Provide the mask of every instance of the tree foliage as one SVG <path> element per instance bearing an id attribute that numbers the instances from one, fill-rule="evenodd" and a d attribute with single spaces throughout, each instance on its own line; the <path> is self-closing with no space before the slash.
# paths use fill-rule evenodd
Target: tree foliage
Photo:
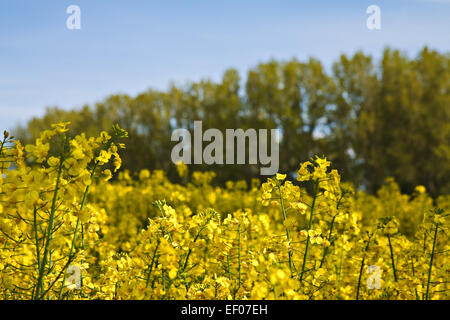
<path id="1" fill-rule="evenodd" d="M 16 135 L 28 142 L 34 140 L 42 130 L 59 121 L 71 121 L 74 134 L 84 132 L 92 136 L 116 123 L 129 132 L 127 152 L 123 154 L 124 166 L 135 173 L 144 168 L 166 170 L 173 179 L 177 177 L 174 166 L 170 161 L 170 152 L 175 143 L 171 141 L 172 131 L 177 128 L 192 129 L 194 120 L 203 120 L 203 129 L 216 128 L 224 132 L 226 128 L 282 129 L 282 138 L 280 148 L 280 171 L 296 173 L 298 160 L 305 161 L 314 154 L 326 154 L 342 174 L 344 179 L 371 192 L 377 190 L 387 177 L 394 177 L 403 191 L 411 192 L 416 184 L 425 185 L 432 195 L 450 192 L 450 55 L 437 52 L 424 47 L 413 59 L 398 50 L 386 48 L 379 62 L 360 51 L 351 56 L 342 55 L 328 71 L 320 61 L 312 58 L 304 62 L 296 60 L 261 63 L 250 69 L 244 82 L 235 69 L 225 71 L 219 84 L 208 79 L 179 86 L 172 85 L 166 92 L 149 90 L 134 97 L 126 95 L 112 95 L 92 106 L 84 106 L 80 109 L 68 111 L 58 108 L 49 108 L 43 117 L 30 120 L 25 128 L 18 128 Z M 250 179 L 258 176 L 259 170 L 253 165 L 214 165 L 207 168 L 217 171 L 216 183 L 231 179 Z M 196 169 L 207 169 L 198 164 Z"/>

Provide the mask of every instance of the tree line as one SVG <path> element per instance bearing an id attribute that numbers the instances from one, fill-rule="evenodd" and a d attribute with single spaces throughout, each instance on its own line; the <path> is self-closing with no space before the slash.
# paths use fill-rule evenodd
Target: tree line
<path id="1" fill-rule="evenodd" d="M 149 90 L 134 97 L 122 94 L 112 95 L 97 103 L 69 111 L 56 107 L 48 108 L 44 116 L 31 119 L 25 126 L 17 128 L 15 135 L 28 142 L 34 140 L 42 130 L 59 121 L 70 121 L 73 134 L 83 132 L 93 135 L 117 122 L 130 133 L 123 155 L 124 167 L 135 173 L 144 168 L 165 170 L 172 180 L 178 179 L 174 166 L 170 160 L 171 150 L 177 142 L 171 141 L 171 133 L 178 128 L 193 129 L 194 120 L 203 120 L 203 128 L 216 128 L 224 132 L 228 128 L 281 129 L 280 155 L 280 173 L 295 173 L 299 163 L 315 155 L 325 155 L 340 172 L 344 180 L 353 182 L 355 186 L 373 192 L 379 188 L 387 177 L 394 177 L 404 192 L 411 192 L 416 184 L 424 185 L 432 195 L 450 193 L 450 56 L 425 47 L 413 58 L 398 50 L 386 48 L 378 61 L 362 52 L 340 56 L 328 71 L 318 59 L 279 61 L 273 60 L 256 65 L 249 70 L 244 82 L 236 69 L 225 70 L 220 82 L 205 80 L 179 85 L 172 84 L 167 91 Z M 215 181 L 219 184 L 229 180 L 260 178 L 258 165 L 192 165 L 192 170 L 215 170 L 217 175 Z"/>

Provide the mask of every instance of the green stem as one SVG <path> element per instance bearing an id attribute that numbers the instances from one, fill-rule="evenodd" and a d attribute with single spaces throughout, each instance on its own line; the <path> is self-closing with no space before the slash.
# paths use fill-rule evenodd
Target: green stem
<path id="1" fill-rule="evenodd" d="M 2 142 L 0 144 L 0 158 L 2 155 L 2 153 L 4 145 L 6 141 L 6 137 L 4 137 Z M 3 169 L 4 171 L 3 163 L 1 169 L 1 174 L 3 174 Z M 8 161 L 1 161 L 4 162 L 10 162 Z"/>
<path id="2" fill-rule="evenodd" d="M 163 290 L 165 293 L 162 299 L 164 299 L 164 297 L 167 293 L 166 290 L 165 275 L 165 269 L 163 268 L 161 269 L 162 273 L 161 278 L 162 276 L 162 282 Z"/>
<path id="3" fill-rule="evenodd" d="M 358 283 L 357 287 L 356 300 L 359 300 L 360 287 L 361 283 L 362 273 L 364 266 L 365 261 L 366 253 L 368 250 L 371 238 L 370 234 L 366 245 L 366 246 L 364 250 L 363 257 L 361 263 L 359 274 Z"/>
<path id="4" fill-rule="evenodd" d="M 35 207 L 34 211 L 33 216 L 34 214 L 34 229 L 35 233 L 36 251 L 37 264 L 38 266 L 38 271 L 40 271 L 41 267 L 40 251 L 39 246 L 39 241 L 37 227 L 37 210 Z M 40 290 L 43 290 L 43 288 L 40 288 Z M 37 291 L 37 288 L 36 289 Z"/>
<path id="5" fill-rule="evenodd" d="M 340 289 L 341 278 L 342 272 L 343 262 L 344 250 L 345 249 L 341 248 L 341 252 L 340 259 L 339 269 L 337 279 L 337 287 L 339 291 Z M 338 298 L 339 300 L 339 296 L 338 294 Z"/>
<path id="6" fill-rule="evenodd" d="M 313 199 L 310 212 L 310 218 L 308 226 L 308 233 L 306 245 L 303 260 L 301 273 L 300 278 L 300 282 L 301 284 L 303 279 L 304 273 L 304 269 L 305 271 L 307 257 L 310 239 L 309 232 L 310 228 L 311 229 L 313 218 L 313 214 L 316 200 L 318 191 L 319 181 L 315 181 L 315 185 L 314 190 Z"/>
<path id="7" fill-rule="evenodd" d="M 239 223 L 238 230 L 238 237 L 239 235 L 238 242 L 238 280 L 239 282 L 238 291 L 241 285 L 241 227 Z"/>
<path id="8" fill-rule="evenodd" d="M 336 215 L 334 215 L 331 222 L 330 227 L 328 238 L 328 240 L 330 243 L 334 224 L 336 217 L 339 213 L 336 213 Z M 327 245 L 324 249 L 321 261 L 319 268 L 321 268 L 322 267 L 329 250 L 329 246 Z M 345 194 L 343 192 L 336 205 L 336 210 L 339 210 L 339 207 L 342 200 Z"/>
<path id="9" fill-rule="evenodd" d="M 415 278 L 414 260 L 413 256 L 412 258 L 411 256 L 411 260 L 412 274 L 413 278 Z M 419 297 L 416 286 L 415 289 L 416 300 L 419 300 Z"/>
<path id="10" fill-rule="evenodd" d="M 80 218 L 78 216 L 73 236 L 69 253 L 69 262 L 66 267 L 68 267 L 70 263 L 74 259 L 73 254 L 78 234 L 78 230 L 81 222 Z M 80 211 L 83 210 L 87 197 L 90 188 L 89 184 L 85 189 L 80 207 Z M 63 288 L 64 288 L 67 275 L 67 274 L 68 273 L 64 272 L 62 285 L 61 285 L 58 296 L 58 299 L 61 299 L 62 295 Z M 97 161 L 96 161 L 90 175 L 91 180 L 92 179 L 99 162 Z"/>
<path id="11" fill-rule="evenodd" d="M 328 254 L 329 246 L 327 246 L 329 245 L 325 246 L 319 268 L 321 268 L 322 267 L 325 260 L 326 255 Z M 331 241 L 331 237 L 334 225 L 334 220 L 335 222 L 336 214 L 332 219 L 329 232 L 328 239 L 329 243 Z"/>
<path id="12" fill-rule="evenodd" d="M 239 223 L 238 230 L 238 285 L 237 285 L 235 290 L 234 291 L 233 297 L 234 301 L 236 299 L 236 295 L 239 290 L 241 286 L 241 226 Z"/>
<path id="13" fill-rule="evenodd" d="M 438 228 L 438 224 L 436 224 L 434 235 L 432 250 L 429 266 L 427 283 L 426 298 L 426 300 L 429 300 L 430 294 L 429 296 L 430 291 L 429 293 L 431 279 L 432 267 L 434 256 L 436 243 Z"/>
<path id="14" fill-rule="evenodd" d="M 230 258 L 228 253 L 227 255 L 227 271 L 229 280 L 231 280 L 231 276 L 230 263 Z"/>
<path id="15" fill-rule="evenodd" d="M 153 267 L 157 251 L 159 247 L 160 243 L 160 239 L 158 239 L 155 249 L 153 253 L 153 254 L 150 266 L 149 265 L 149 270 L 147 275 L 146 284 L 146 288 L 148 287 L 150 280 Z"/>
<path id="16" fill-rule="evenodd" d="M 390 249 L 391 262 L 393 270 L 394 278 L 395 282 L 397 282 L 397 277 L 395 265 L 394 258 L 393 247 L 392 249 L 391 238 L 389 234 L 386 236 L 388 237 L 388 241 Z"/>
<path id="17" fill-rule="evenodd" d="M 187 266 L 190 255 L 192 251 L 190 247 L 187 255 L 181 272 L 184 272 Z M 194 239 L 193 243 L 195 243 L 199 237 L 201 232 L 205 229 L 210 220 L 209 218 L 204 225 L 201 228 Z"/>
<path id="18" fill-rule="evenodd" d="M 50 242 L 52 238 L 54 225 L 54 217 L 56 209 L 56 205 L 57 195 L 58 194 L 61 177 L 63 162 L 63 157 L 61 154 L 60 161 L 56 182 L 55 189 L 53 196 L 51 210 L 50 214 L 46 240 L 44 250 L 42 263 L 39 270 L 38 283 L 35 298 L 38 299 L 41 288 L 43 288 L 43 284 L 44 270 L 47 263 L 49 247 Z"/>
<path id="19" fill-rule="evenodd" d="M 283 215 L 283 218 L 285 223 L 286 235 L 288 243 L 288 252 L 289 266 L 291 277 L 293 277 L 292 264 L 292 255 L 291 246 L 290 235 L 289 230 L 286 224 L 287 217 L 284 204 L 282 193 L 280 185 L 278 185 L 279 192 L 280 196 L 280 203 Z"/>

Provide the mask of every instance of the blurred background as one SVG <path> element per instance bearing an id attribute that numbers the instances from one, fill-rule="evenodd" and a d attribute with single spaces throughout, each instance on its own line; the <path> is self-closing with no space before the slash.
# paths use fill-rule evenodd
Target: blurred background
<path id="1" fill-rule="evenodd" d="M 404 192 L 411 192 L 416 184 L 424 185 L 433 196 L 450 192 L 450 0 L 328 1 L 174 1 L 0 0 L 0 128 L 7 129 L 26 143 L 34 140 L 39 132 L 60 121 L 71 121 L 73 134 L 84 132 L 91 136 L 117 122 L 130 132 L 126 151 L 123 155 L 125 168 L 137 173 L 142 168 L 165 170 L 175 182 L 178 176 L 170 159 L 172 131 L 177 128 L 191 128 L 194 120 L 203 120 L 203 129 L 212 128 L 277 128 L 281 129 L 280 170 L 294 178 L 298 164 L 315 155 L 326 155 L 345 180 L 366 191 L 373 192 L 389 177 L 394 177 Z M 196 166 L 192 169 L 217 171 L 216 184 L 230 179 L 249 179 L 259 177 L 259 167 L 244 165 L 228 166 Z M 70 30 L 66 27 L 67 7 L 74 4 L 80 7 L 81 30 Z M 369 15 L 366 10 L 372 4 L 381 8 L 381 30 L 369 30 L 366 25 Z"/>

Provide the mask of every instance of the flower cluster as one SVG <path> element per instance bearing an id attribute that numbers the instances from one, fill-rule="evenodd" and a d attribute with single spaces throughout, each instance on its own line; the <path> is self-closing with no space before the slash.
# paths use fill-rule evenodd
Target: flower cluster
<path id="1" fill-rule="evenodd" d="M 23 146 L 6 132 L 0 146 L 0 295 L 2 299 L 449 299 L 450 248 L 448 244 L 450 196 L 444 195 L 435 200 L 429 197 L 424 187 L 418 186 L 412 195 L 402 194 L 394 181 L 390 178 L 376 195 L 368 195 L 341 181 L 339 174 L 326 158 L 317 157 L 301 164 L 295 176 L 279 173 L 263 182 L 230 181 L 223 187 L 213 186 L 214 172 L 189 172 L 188 166 L 182 163 L 175 164 L 182 183 L 172 184 L 161 170 L 146 170 L 133 174 L 127 171 L 116 172 L 121 164 L 119 152 L 128 133 L 115 125 L 111 131 L 89 138 L 82 134 L 71 138 L 68 123 L 60 123 L 43 132 L 33 145 Z M 373 280 L 372 266 L 379 268 L 380 287 L 375 289 L 367 285 Z"/>
<path id="2" fill-rule="evenodd" d="M 83 291 L 79 296 L 88 296 L 93 285 L 88 270 L 95 259 L 89 248 L 95 246 L 99 241 L 100 228 L 106 221 L 105 211 L 86 201 L 89 189 L 94 179 L 101 175 L 110 175 L 110 170 L 105 166 L 112 161 L 116 170 L 120 167 L 120 158 L 117 150 L 124 146 L 118 141 L 128 134 L 117 126 L 114 126 L 111 135 L 103 131 L 98 138 L 86 138 L 84 134 L 71 138 L 67 135 L 69 122 L 52 125 L 52 129 L 43 131 L 34 144 L 23 147 L 18 141 L 2 141 L 0 158 L 10 166 L 3 174 L 0 180 L 0 291 L 3 298 L 39 299 L 50 298 L 65 298 L 73 287 L 67 270 L 78 270 L 82 275 Z"/>

